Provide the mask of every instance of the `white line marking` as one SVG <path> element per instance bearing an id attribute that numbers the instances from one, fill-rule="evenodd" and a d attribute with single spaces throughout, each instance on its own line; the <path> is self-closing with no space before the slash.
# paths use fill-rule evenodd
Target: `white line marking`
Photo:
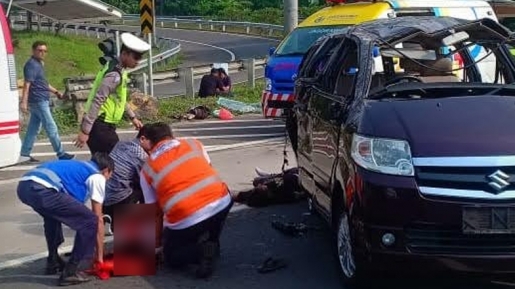
<path id="1" fill-rule="evenodd" d="M 217 46 L 204 43 L 179 39 L 171 38 L 173 40 L 180 42 L 184 42 L 198 45 L 205 46 L 221 50 L 228 53 L 231 57 L 230 63 L 231 62 L 235 61 L 235 54 L 231 51 L 225 48 Z"/>
<path id="2" fill-rule="evenodd" d="M 229 139 L 238 138 L 248 138 L 263 137 L 267 137 L 284 136 L 284 133 L 273 133 L 271 134 L 244 134 L 224 135 L 220 135 L 200 136 L 196 136 L 178 137 L 178 139 L 190 138 L 201 139 L 216 139 L 225 138 Z M 41 143 L 37 143 L 33 146 L 48 146 L 52 145 L 48 142 L 39 142 Z M 75 143 L 72 141 L 62 141 L 61 144 L 64 145 L 72 145 Z M 52 153 L 48 155 L 54 155 L 56 154 L 52 152 Z M 35 156 L 38 154 L 36 153 L 33 155 Z"/>
<path id="3" fill-rule="evenodd" d="M 247 147 L 262 144 L 268 144 L 281 143 L 283 140 L 283 138 L 276 137 L 278 138 L 272 138 L 264 140 L 251 141 L 239 143 L 223 145 L 209 146 L 205 146 L 207 152 L 214 152 L 243 147 Z M 38 166 L 38 164 L 33 165 L 24 165 L 7 167 L 0 170 L 0 172 L 15 171 L 27 171 L 34 168 Z M 8 184 L 16 182 L 20 180 L 20 178 L 12 178 L 14 179 L 0 180 L 0 185 Z M 75 154 L 80 154 L 82 155 L 91 153 L 88 151 L 80 151 L 76 152 L 69 152 Z M 37 156 L 53 156 L 55 153 L 41 153 Z M 36 154 L 33 155 L 36 156 Z"/>
<path id="4" fill-rule="evenodd" d="M 8 269 L 9 268 L 18 267 L 24 264 L 36 261 L 48 257 L 48 251 L 39 253 L 7 261 L 0 263 L 0 270 Z M 245 210 L 252 209 L 245 205 L 237 205 L 233 206 L 230 211 L 230 213 L 233 213 Z M 73 249 L 73 245 L 69 245 L 61 248 L 58 250 L 59 254 L 63 254 L 69 252 Z M 105 243 L 113 241 L 113 236 L 107 236 L 104 241 Z"/>
<path id="5" fill-rule="evenodd" d="M 14 183 L 19 182 L 19 180 L 22 178 L 14 178 L 12 179 L 0 180 L 0 186 L 1 186 Z"/>
<path id="6" fill-rule="evenodd" d="M 262 124 L 264 125 L 246 126 L 240 126 L 228 127 L 230 126 L 222 127 L 218 127 L 198 128 L 193 128 L 177 129 L 173 129 L 174 132 L 178 132 L 197 131 L 203 131 L 224 130 L 232 130 L 245 129 L 266 128 L 266 129 L 271 128 L 283 128 L 285 127 L 284 123 L 283 125 L 274 125 Z"/>
<path id="7" fill-rule="evenodd" d="M 23 257 L 11 260 L 5 261 L 1 263 L 0 264 L 0 270 L 2 270 L 8 268 L 17 267 L 26 263 L 33 262 L 40 259 L 45 258 L 48 256 L 48 251 L 45 251 L 40 253 Z M 58 249 L 59 254 L 63 254 L 69 252 L 73 249 L 73 245 L 69 245 L 69 246 L 62 247 Z M 113 240 L 113 236 L 107 236 L 109 237 L 105 237 L 104 242 L 109 242 Z"/>

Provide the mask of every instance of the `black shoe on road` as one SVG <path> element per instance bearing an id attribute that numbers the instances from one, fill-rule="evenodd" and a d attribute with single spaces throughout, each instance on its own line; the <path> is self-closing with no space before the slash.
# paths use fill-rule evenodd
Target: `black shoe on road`
<path id="1" fill-rule="evenodd" d="M 75 158 L 75 155 L 70 154 L 66 153 L 65 153 L 57 158 L 60 160 L 70 160 Z"/>
<path id="2" fill-rule="evenodd" d="M 59 286 L 65 286 L 76 285 L 88 282 L 92 280 L 92 279 L 78 271 L 77 268 L 78 266 L 75 264 L 67 263 L 59 279 Z"/>
<path id="3" fill-rule="evenodd" d="M 65 286 L 76 285 L 84 283 L 91 281 L 91 278 L 88 277 L 83 274 L 76 272 L 75 274 L 68 276 L 64 277 L 64 275 L 61 275 L 60 279 L 59 277 L 59 286 Z"/>

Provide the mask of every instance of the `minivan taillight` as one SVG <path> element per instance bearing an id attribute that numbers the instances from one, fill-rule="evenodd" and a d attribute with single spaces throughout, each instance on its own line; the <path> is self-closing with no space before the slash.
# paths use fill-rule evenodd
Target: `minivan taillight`
<path id="1" fill-rule="evenodd" d="M 2 28 L 3 36 L 7 54 L 8 74 L 9 74 L 10 88 L 13 91 L 17 90 L 16 71 L 14 52 L 14 49 L 12 41 L 10 29 L 4 12 L 3 7 L 0 6 L 0 24 Z"/>

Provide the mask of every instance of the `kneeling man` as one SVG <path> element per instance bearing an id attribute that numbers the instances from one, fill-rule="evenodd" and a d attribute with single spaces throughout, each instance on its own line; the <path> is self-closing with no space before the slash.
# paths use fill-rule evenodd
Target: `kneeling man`
<path id="1" fill-rule="evenodd" d="M 141 129 L 142 144 L 149 152 L 149 157 L 143 167 L 141 175 L 141 185 L 146 203 L 156 203 L 160 212 L 164 215 L 163 246 L 163 252 L 165 264 L 175 267 L 181 267 L 191 265 L 197 265 L 196 273 L 198 278 L 206 278 L 212 274 L 214 262 L 219 254 L 219 238 L 226 218 L 233 204 L 227 185 L 223 182 L 214 168 L 210 165 L 210 161 L 203 146 L 199 141 L 192 139 L 183 140 L 175 139 L 168 124 L 164 123 L 145 124 Z M 160 234 L 163 223 L 162 218 L 158 223 L 157 233 Z"/>

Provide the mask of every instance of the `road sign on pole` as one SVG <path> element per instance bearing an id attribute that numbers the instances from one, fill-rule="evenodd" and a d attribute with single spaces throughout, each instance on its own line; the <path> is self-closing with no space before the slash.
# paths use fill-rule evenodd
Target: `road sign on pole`
<path id="1" fill-rule="evenodd" d="M 152 0 L 140 0 L 140 16 L 141 32 L 147 36 L 148 42 L 153 48 L 153 38 L 152 36 L 154 32 L 154 9 L 153 5 L 154 1 Z M 148 77 L 150 91 L 150 95 L 153 96 L 153 83 L 152 48 L 148 54 L 148 66 L 149 79 Z"/>
<path id="2" fill-rule="evenodd" d="M 149 34 L 153 33 L 153 28 L 154 19 L 153 21 L 154 16 L 153 9 L 153 1 L 151 0 L 140 0 L 140 16 L 141 32 L 146 35 Z"/>

